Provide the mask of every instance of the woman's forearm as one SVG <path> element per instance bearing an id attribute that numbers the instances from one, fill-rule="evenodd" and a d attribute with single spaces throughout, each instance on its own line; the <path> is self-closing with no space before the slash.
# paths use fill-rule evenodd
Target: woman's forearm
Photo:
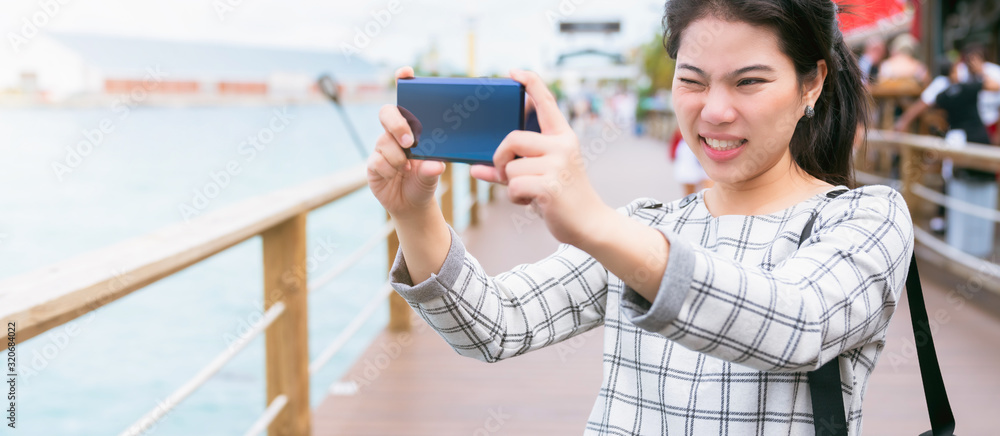
<path id="1" fill-rule="evenodd" d="M 665 237 L 657 230 L 618 213 L 608 207 L 601 233 L 594 235 L 581 243 L 579 248 L 590 254 L 608 270 L 624 281 L 626 285 L 651 302 L 656 298 L 667 264 L 669 244 Z"/>
<path id="2" fill-rule="evenodd" d="M 397 234 L 409 274 L 414 284 L 420 283 L 430 277 L 432 273 L 439 272 L 448 254 L 451 244 L 451 233 L 436 202 L 426 209 L 406 216 L 393 217 Z"/>

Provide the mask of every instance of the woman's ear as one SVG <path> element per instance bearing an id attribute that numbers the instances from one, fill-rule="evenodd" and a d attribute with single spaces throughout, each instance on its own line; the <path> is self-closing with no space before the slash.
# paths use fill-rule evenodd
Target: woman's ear
<path id="1" fill-rule="evenodd" d="M 820 95 L 828 72 L 827 64 L 825 60 L 821 59 L 817 62 L 817 74 L 812 80 L 803 84 L 804 88 L 804 103 L 809 106 L 815 107 Z"/>

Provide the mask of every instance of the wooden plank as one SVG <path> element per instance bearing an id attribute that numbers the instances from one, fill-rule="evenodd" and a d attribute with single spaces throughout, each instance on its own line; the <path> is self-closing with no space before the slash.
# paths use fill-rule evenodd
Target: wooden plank
<path id="1" fill-rule="evenodd" d="M 352 395 L 329 396 L 314 413 L 314 430 L 316 434 L 361 436 L 368 435 L 427 436 L 485 434 L 510 435 L 543 434 L 581 434 L 600 387 L 603 329 L 599 328 L 566 343 L 493 364 L 488 364 L 457 355 L 422 319 L 416 317 L 411 332 L 384 331 L 359 359 L 344 379 L 357 384 L 358 390 Z"/>
<path id="2" fill-rule="evenodd" d="M 23 341 L 100 307 L 254 236 L 294 216 L 320 207 L 355 191 L 366 184 L 364 164 L 299 186 L 253 198 L 194 219 L 186 223 L 180 223 L 46 267 L 0 281 L 0 320 L 14 320 L 19 324 L 18 336 Z"/>
<path id="3" fill-rule="evenodd" d="M 265 310 L 280 302 L 284 303 L 285 311 L 267 330 L 265 336 L 266 355 L 267 405 L 283 394 L 287 399 L 287 404 L 268 427 L 268 434 L 275 436 L 302 436 L 310 434 L 311 422 L 309 396 L 308 310 L 308 293 L 306 259 L 306 213 L 304 212 L 262 233 L 264 270 L 264 302 Z"/>
<path id="4" fill-rule="evenodd" d="M 1000 172 L 1000 147 L 989 145 L 971 143 L 961 148 L 954 148 L 948 147 L 942 138 L 931 136 L 885 131 L 871 131 L 868 137 L 868 144 L 879 149 L 889 149 L 898 150 L 903 147 L 909 147 L 925 151 L 927 156 L 932 159 L 951 158 L 956 164 L 984 170 Z"/>

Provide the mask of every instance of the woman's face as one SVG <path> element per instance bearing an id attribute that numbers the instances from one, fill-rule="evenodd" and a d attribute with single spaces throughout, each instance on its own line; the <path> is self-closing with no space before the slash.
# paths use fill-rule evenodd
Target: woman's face
<path id="1" fill-rule="evenodd" d="M 684 30 L 677 55 L 672 95 L 678 123 L 684 137 L 711 179 L 720 184 L 740 185 L 762 178 L 774 180 L 792 170 L 794 166 L 789 149 L 789 143 L 797 123 L 804 113 L 805 106 L 814 104 L 821 88 L 822 78 L 816 83 L 804 85 L 810 90 L 805 96 L 803 86 L 798 83 L 793 63 L 779 48 L 777 36 L 772 30 L 739 22 L 728 22 L 710 16 L 693 22 Z M 820 74 L 825 77 L 825 63 Z"/>

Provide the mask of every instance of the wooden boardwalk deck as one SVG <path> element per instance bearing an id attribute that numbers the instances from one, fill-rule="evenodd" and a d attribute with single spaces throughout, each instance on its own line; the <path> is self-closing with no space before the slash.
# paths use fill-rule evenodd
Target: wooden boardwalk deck
<path id="1" fill-rule="evenodd" d="M 314 435 L 580 435 L 600 386 L 602 334 L 601 327 L 564 343 L 491 365 L 458 356 L 445 342 L 416 316 L 412 333 L 382 333 L 343 378 L 358 382 L 360 388 L 353 394 L 332 394 L 314 411 Z M 936 342 L 958 422 L 957 433 L 972 435 L 993 434 L 996 420 L 992 414 L 1000 399 L 1000 317 L 980 306 L 996 304 L 982 292 L 974 299 L 948 298 L 953 289 L 974 288 L 976 283 L 951 280 L 925 262 L 921 264 L 932 320 L 937 316 Z M 865 396 L 865 434 L 916 434 L 929 429 L 915 357 L 906 345 L 914 343 L 904 302 L 890 328 L 889 342 Z M 595 185 L 607 203 L 618 206 L 643 195 L 668 201 L 680 197 L 662 143 L 622 136 L 603 150 L 591 139 L 582 139 L 583 147 L 598 152 L 588 168 Z M 510 205 L 501 189 L 497 201 L 483 209 L 481 226 L 466 232 L 462 240 L 490 274 L 497 274 L 521 263 L 536 261 L 552 252 L 557 245 L 540 219 L 525 224 L 514 216 L 528 217 L 523 207 Z"/>

